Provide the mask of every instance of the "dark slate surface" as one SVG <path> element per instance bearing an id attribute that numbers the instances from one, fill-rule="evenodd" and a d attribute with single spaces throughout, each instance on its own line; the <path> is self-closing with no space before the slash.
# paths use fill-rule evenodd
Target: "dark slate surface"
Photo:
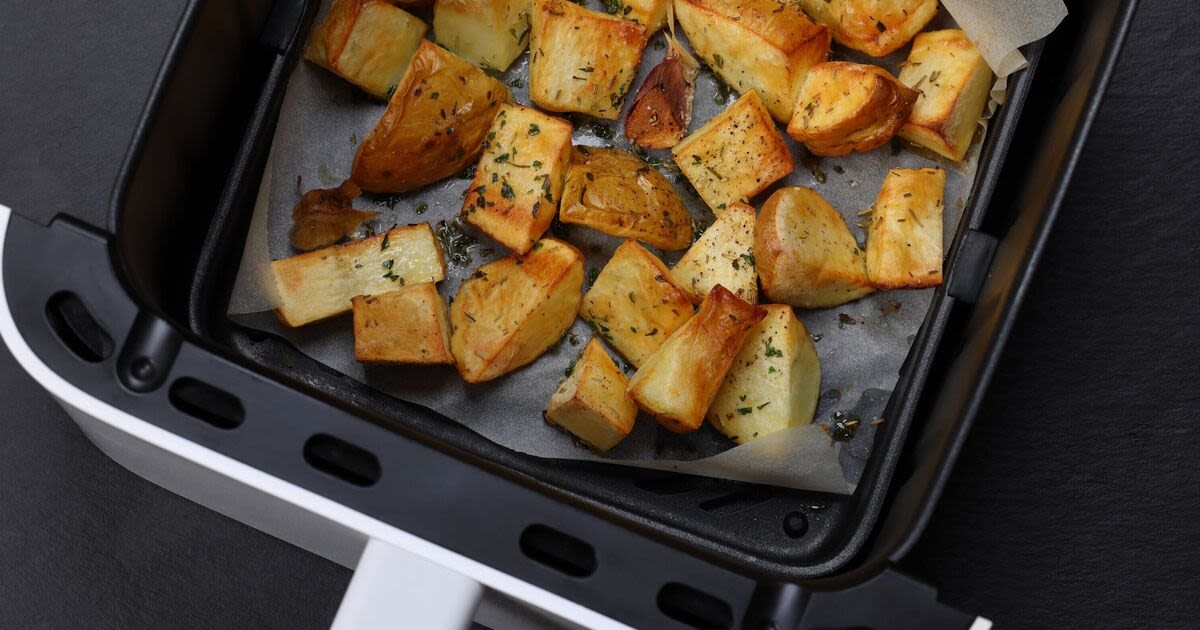
<path id="1" fill-rule="evenodd" d="M 1200 155 L 1196 130 L 1200 18 L 1165 3 L 1144 2 L 1072 189 L 986 403 L 929 529 L 904 568 L 939 585 L 946 601 L 1001 621 L 1001 627 L 1194 627 L 1200 608 L 1197 535 L 1200 531 L 1200 423 L 1196 351 L 1200 346 Z M 0 350 L 0 389 L 6 398 L 0 424 L 0 628 L 318 628 L 327 627 L 350 575 L 347 571 L 170 494 L 120 468 L 92 447 L 65 414 Z M 183 2 L 70 2 L 0 6 L 0 202 L 67 210 L 108 202 L 113 178 Z"/>

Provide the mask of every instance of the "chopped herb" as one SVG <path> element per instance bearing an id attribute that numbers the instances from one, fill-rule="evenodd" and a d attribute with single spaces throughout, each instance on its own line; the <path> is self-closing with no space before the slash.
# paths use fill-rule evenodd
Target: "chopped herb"
<path id="1" fill-rule="evenodd" d="M 523 81 L 519 77 L 511 80 L 508 83 L 509 86 L 515 88 L 519 88 L 523 87 Z"/>
<path id="2" fill-rule="evenodd" d="M 756 409 L 761 410 L 770 404 L 770 402 L 769 401 L 757 406 Z"/>
<path id="3" fill-rule="evenodd" d="M 586 285 L 590 288 L 594 283 L 598 277 L 600 271 L 594 267 L 589 269 L 586 275 Z"/>
<path id="4" fill-rule="evenodd" d="M 382 267 L 389 270 L 393 268 L 394 264 L 394 259 L 389 259 L 382 262 Z"/>
<path id="5" fill-rule="evenodd" d="M 765 351 L 765 355 L 768 357 L 782 357 L 784 356 L 783 352 L 779 349 L 771 346 L 769 341 L 764 341 Z"/>
<path id="6" fill-rule="evenodd" d="M 532 163 L 532 167 L 535 169 L 540 169 L 543 165 L 541 161 L 535 159 Z"/>
<path id="7" fill-rule="evenodd" d="M 654 41 L 653 48 L 656 50 L 661 50 L 665 48 L 666 44 L 660 39 Z"/>
<path id="8" fill-rule="evenodd" d="M 528 130 L 527 135 L 530 136 L 537 136 L 540 132 L 540 128 L 536 123 L 531 123 Z"/>
<path id="9" fill-rule="evenodd" d="M 507 181 L 501 181 L 501 196 L 507 199 L 511 199 L 515 197 L 514 191 Z"/>
<path id="10" fill-rule="evenodd" d="M 429 98 L 432 100 L 436 100 L 439 98 L 440 94 L 439 92 L 434 92 L 430 93 Z"/>
<path id="11" fill-rule="evenodd" d="M 742 415 L 746 415 L 753 412 L 753 407 L 742 407 L 737 409 L 737 412 Z"/>
<path id="12" fill-rule="evenodd" d="M 499 163 L 504 163 L 508 161 L 510 156 L 509 153 L 506 152 L 500 155 L 499 155 L 494 158 L 494 162 Z"/>
<path id="13" fill-rule="evenodd" d="M 428 209 L 428 203 L 422 202 L 416 206 L 414 212 L 419 215 L 424 214 Z"/>
<path id="14" fill-rule="evenodd" d="M 886 26 L 880 21 L 876 19 L 875 26 L 880 33 L 887 31 L 886 30 Z"/>
<path id="15" fill-rule="evenodd" d="M 750 268 L 755 268 L 755 260 L 752 253 L 745 253 L 740 256 Z"/>
<path id="16" fill-rule="evenodd" d="M 574 333 L 568 331 L 568 340 L 571 345 L 574 346 L 578 345 L 580 341 L 578 336 Z"/>
<path id="17" fill-rule="evenodd" d="M 586 73 L 590 73 L 594 72 L 594 67 L 590 66 L 585 66 L 579 68 L 580 71 Z"/>
<path id="18" fill-rule="evenodd" d="M 386 100 L 390 101 L 397 87 L 396 83 L 389 86 L 389 87 L 386 93 Z"/>
<path id="19" fill-rule="evenodd" d="M 389 238 L 390 240 L 390 233 L 385 233 L 385 234 L 381 242 L 380 250 L 382 251 L 387 249 L 390 244 Z"/>
<path id="20" fill-rule="evenodd" d="M 722 56 L 718 54 L 713 54 L 713 60 L 717 68 L 723 68 L 724 62 Z"/>
<path id="21" fill-rule="evenodd" d="M 768 373 L 775 373 L 778 371 L 774 366 L 770 366 L 768 369 Z"/>

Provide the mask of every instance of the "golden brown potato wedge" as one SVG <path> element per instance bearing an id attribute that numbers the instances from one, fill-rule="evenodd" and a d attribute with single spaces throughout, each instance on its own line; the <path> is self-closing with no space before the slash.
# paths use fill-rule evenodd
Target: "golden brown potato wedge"
<path id="1" fill-rule="evenodd" d="M 551 396 L 546 413 L 546 420 L 565 429 L 596 450 L 603 452 L 615 446 L 631 432 L 637 413 L 637 407 L 626 391 L 628 380 L 594 337 L 588 343 L 565 379 Z"/>
<path id="2" fill-rule="evenodd" d="M 648 35 L 645 27 L 635 22 L 584 8 L 567 0 L 533 0 L 530 67 L 529 74 L 530 99 L 540 107 L 549 111 L 585 113 L 600 118 L 615 119 L 619 116 L 625 94 L 637 73 L 637 69 Z"/>
<path id="3" fill-rule="evenodd" d="M 280 301 L 276 314 L 286 326 L 297 327 L 348 311 L 354 296 L 387 292 L 408 284 L 434 282 L 445 278 L 445 265 L 441 247 L 428 222 L 392 229 L 380 235 L 305 253 L 270 263 Z"/>
<path id="4" fill-rule="evenodd" d="M 662 425 L 674 432 L 689 432 L 699 428 L 731 365 L 754 325 L 766 315 L 766 310 L 741 300 L 718 284 L 705 299 L 697 313 L 665 341 L 658 350 L 648 357 L 629 382 L 628 392 L 640 408 L 655 416 Z"/>
<path id="5" fill-rule="evenodd" d="M 853 151 L 866 152 L 889 141 L 907 119 L 918 94 L 900 83 L 885 70 L 875 66 L 840 61 L 820 63 L 812 67 L 797 96 L 795 113 L 787 129 L 789 136 L 803 143 L 814 155 L 827 156 L 845 155 Z"/>
<path id="6" fill-rule="evenodd" d="M 525 255 L 513 254 L 482 266 L 475 274 L 463 282 L 451 305 L 451 347 L 459 372 L 466 381 L 473 383 L 488 381 L 528 364 L 554 345 L 570 327 L 579 308 L 583 278 L 583 256 L 571 245 L 552 239 L 542 239 Z"/>
<path id="7" fill-rule="evenodd" d="M 305 55 L 307 59 L 337 74 L 377 98 L 386 99 L 404 74 L 413 55 L 427 30 L 426 23 L 384 0 L 334 0 L 325 20 L 314 29 L 312 39 Z"/>
<path id="8" fill-rule="evenodd" d="M 617 0 L 617 9 L 614 14 L 626 19 L 634 21 L 646 27 L 648 35 L 652 35 L 667 24 L 669 10 L 672 4 L 672 0 Z"/>
<path id="9" fill-rule="evenodd" d="M 764 203 L 756 225 L 754 255 L 763 290 L 769 301 L 805 308 L 822 308 L 835 306 L 856 299 L 875 291 L 866 273 L 865 257 L 841 215 L 815 191 L 807 188 L 791 187 L 778 190 Z"/>
<path id="10" fill-rule="evenodd" d="M 937 168 L 891 169 L 886 177 L 873 208 L 866 249 L 866 269 L 871 282 L 880 289 L 924 288 L 941 284 L 943 256 L 943 194 L 946 178 L 945 170 Z"/>
<path id="11" fill-rule="evenodd" d="M 640 366 L 646 358 L 662 345 L 665 339 L 692 316 L 693 308 L 685 293 L 673 284 L 666 266 L 655 256 L 633 240 L 627 240 L 614 253 L 584 297 L 580 309 L 580 316 L 591 324 L 599 337 L 605 340 L 634 366 Z"/>
<path id="12" fill-rule="evenodd" d="M 382 193 L 406 192 L 454 174 L 476 160 L 482 151 L 482 143 L 500 104 L 511 101 L 507 87 L 472 64 L 429 41 L 422 40 L 405 74 L 398 84 L 380 121 L 357 149 L 350 178 L 364 191 Z"/>
<path id="13" fill-rule="evenodd" d="M 757 93 L 751 90 L 675 146 L 672 152 L 674 161 L 712 210 L 717 213 L 730 203 L 747 200 L 793 170 L 794 164 L 789 150 Z"/>
<path id="14" fill-rule="evenodd" d="M 884 56 L 902 47 L 936 15 L 938 8 L 938 0 L 799 0 L 802 7 L 816 21 L 832 29 L 834 39 L 840 44 L 876 57 Z"/>
<path id="15" fill-rule="evenodd" d="M 542 113 L 530 107 L 506 104 L 501 106 L 484 141 L 485 149 L 478 164 L 474 179 L 465 197 L 462 212 L 467 222 L 479 228 L 498 242 L 518 253 L 526 253 L 551 224 L 558 206 L 564 179 L 571 161 L 571 124 L 562 119 Z"/>
<path id="16" fill-rule="evenodd" d="M 898 135 L 908 141 L 931 150 L 956 162 L 961 162 L 970 145 L 987 102 L 994 76 L 976 47 L 962 30 L 951 29 L 921 33 L 915 39 L 906 64 L 902 67 L 898 78 L 905 85 L 920 92 L 906 123 L 899 130 Z"/>
<path id="17" fill-rule="evenodd" d="M 673 187 L 661 173 L 635 156 L 620 148 L 595 148 L 577 146 L 563 190 L 559 214 L 562 222 L 581 224 L 611 235 L 634 238 L 665 250 L 677 250 L 687 247 L 691 240 L 692 232 L 690 215 Z"/>
<path id="18" fill-rule="evenodd" d="M 774 0 L 676 0 L 674 4 L 676 16 L 696 54 L 740 94 L 756 91 L 771 114 L 778 121 L 786 123 L 791 119 L 795 95 L 809 68 L 827 57 L 830 51 L 830 34 L 828 29 L 812 22 L 796 4 Z"/>
<path id="19" fill-rule="evenodd" d="M 728 372 L 721 387 L 708 411 L 708 419 L 716 429 L 739 444 L 786 428 L 810 424 L 813 418 L 820 390 L 821 374 L 820 364 L 812 338 L 802 322 L 798 321 L 791 306 L 774 304 L 762 306 L 767 312 L 766 317 L 754 326 Z"/>
<path id="20" fill-rule="evenodd" d="M 676 264 L 671 273 L 674 282 L 686 293 L 693 303 L 699 304 L 718 283 L 730 290 L 738 297 L 752 304 L 758 301 L 757 275 L 753 250 L 756 216 L 753 208 L 743 203 L 734 203 L 727 207 Z"/>
<path id="21" fill-rule="evenodd" d="M 446 304 L 439 294 L 435 282 L 408 285 L 387 293 L 357 296 L 352 299 L 355 359 L 361 363 L 380 364 L 450 364 L 454 362 L 449 346 L 450 332 Z"/>
<path id="22" fill-rule="evenodd" d="M 637 92 L 625 119 L 625 133 L 631 143 L 647 148 L 671 148 L 684 138 L 691 122 L 695 80 L 699 71 L 699 64 L 689 52 L 681 46 L 673 36 L 667 35 L 668 51 L 664 57 L 648 74 Z"/>
<path id="23" fill-rule="evenodd" d="M 530 0 L 437 0 L 434 7 L 433 25 L 437 41 L 456 54 L 484 69 L 506 70 L 527 46 L 530 28 Z"/>

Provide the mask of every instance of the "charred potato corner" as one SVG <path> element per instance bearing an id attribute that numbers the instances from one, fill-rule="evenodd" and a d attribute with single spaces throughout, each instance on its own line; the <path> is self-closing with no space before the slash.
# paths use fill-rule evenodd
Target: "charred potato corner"
<path id="1" fill-rule="evenodd" d="M 631 433 L 640 412 L 674 432 L 696 432 L 707 422 L 734 445 L 813 422 L 821 385 L 821 357 L 797 309 L 829 309 L 880 291 L 924 289 L 942 283 L 946 169 L 967 156 L 994 76 L 966 33 L 956 29 L 921 32 L 939 9 L 936 0 L 613 0 L 601 12 L 568 0 L 335 0 L 308 43 L 305 58 L 379 100 L 379 121 L 357 146 L 347 179 L 336 187 L 297 189 L 290 240 L 295 254 L 270 263 L 278 319 L 289 328 L 341 316 L 354 332 L 353 356 L 364 365 L 429 365 L 473 384 L 499 379 L 534 362 L 565 339 L 578 318 L 594 332 L 548 400 L 544 418 L 596 452 L 607 452 Z M 897 136 L 928 166 L 889 169 L 870 209 L 835 207 L 816 189 L 792 185 L 795 160 L 875 151 Z M 377 196 L 420 195 L 435 186 L 461 193 L 436 231 L 430 224 L 392 225 Z M 719 112 L 692 121 L 700 73 L 737 94 Z M 478 242 L 490 262 L 474 266 L 445 232 L 448 220 Z M 576 145 L 576 137 L 619 120 L 621 136 L 596 134 L 606 146 Z M 879 58 L 910 44 L 904 65 L 891 57 L 867 63 L 846 48 Z M 654 41 L 654 67 L 640 73 L 643 51 Z M 515 103 L 509 89 L 528 85 L 530 102 Z M 880 173 L 861 173 L 865 181 L 879 182 Z M 818 331 L 822 320 L 800 313 Z M 405 7 L 432 18 L 431 27 Z M 675 19 L 687 38 L 675 39 Z"/>

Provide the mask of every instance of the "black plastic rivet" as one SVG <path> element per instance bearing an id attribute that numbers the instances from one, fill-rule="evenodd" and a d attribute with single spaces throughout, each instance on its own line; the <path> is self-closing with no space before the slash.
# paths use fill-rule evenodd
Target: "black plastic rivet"
<path id="1" fill-rule="evenodd" d="M 142 357 L 135 360 L 131 366 L 131 372 L 134 377 L 140 380 L 147 381 L 153 379 L 155 372 L 155 367 L 152 361 L 144 357 Z"/>
<path id="2" fill-rule="evenodd" d="M 806 534 L 809 526 L 807 517 L 804 513 L 797 511 L 792 511 L 785 516 L 783 522 L 784 531 L 789 537 L 798 538 Z"/>

